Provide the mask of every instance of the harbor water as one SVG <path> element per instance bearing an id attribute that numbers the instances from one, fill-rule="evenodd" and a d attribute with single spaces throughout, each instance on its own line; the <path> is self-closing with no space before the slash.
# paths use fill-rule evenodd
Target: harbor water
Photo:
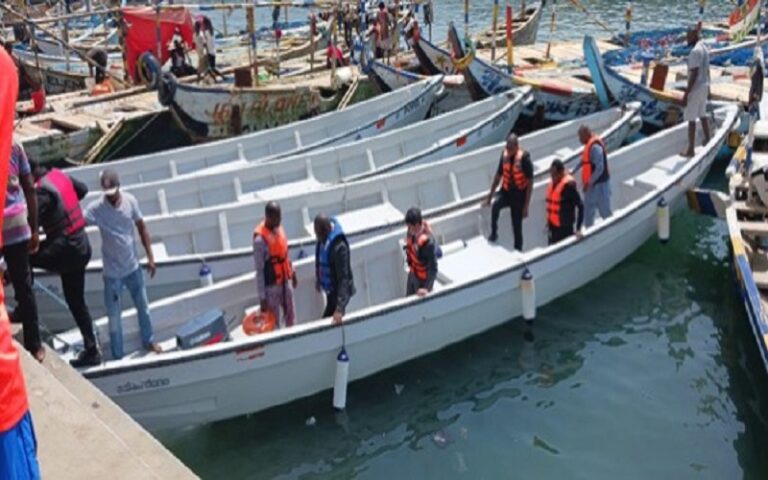
<path id="1" fill-rule="evenodd" d="M 768 479 L 768 378 L 760 361 L 730 266 L 727 234 L 724 224 L 683 210 L 672 218 L 672 239 L 666 246 L 651 238 L 637 252 L 597 280 L 539 310 L 533 342 L 525 340 L 519 319 L 443 350 L 350 385 L 346 413 L 332 412 L 330 391 L 246 417 L 159 434 L 159 439 L 202 478 L 235 478 L 490 479 Z M 634 29 L 682 26 L 697 19 L 698 1 L 634 1 Z M 577 38 L 585 33 L 608 35 L 565 1 L 559 1 L 558 38 Z M 624 3 L 612 0 L 581 0 L 587 8 L 615 29 L 624 29 Z M 436 0 L 438 23 L 432 33 L 442 39 L 448 19 L 463 21 L 461 0 Z M 475 29 L 489 24 L 492 1 L 471 1 L 470 21 Z M 731 2 L 707 2 L 707 20 L 726 18 Z M 707 180 L 708 186 L 724 188 L 724 161 L 717 163 Z M 543 21 L 539 39 L 546 40 L 548 27 Z"/>

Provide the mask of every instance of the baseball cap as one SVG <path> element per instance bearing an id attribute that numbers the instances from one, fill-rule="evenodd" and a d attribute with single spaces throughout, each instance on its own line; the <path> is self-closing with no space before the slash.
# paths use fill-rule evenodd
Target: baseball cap
<path id="1" fill-rule="evenodd" d="M 120 183 L 119 182 L 119 177 L 116 171 L 111 169 L 107 169 L 102 171 L 100 175 L 100 183 L 102 191 L 105 195 L 114 195 L 118 192 Z"/>

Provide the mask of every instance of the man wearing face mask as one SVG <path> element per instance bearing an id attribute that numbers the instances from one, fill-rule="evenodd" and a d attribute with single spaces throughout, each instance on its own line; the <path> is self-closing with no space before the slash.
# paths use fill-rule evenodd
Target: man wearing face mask
<path id="1" fill-rule="evenodd" d="M 128 289 L 136 309 L 144 348 L 157 354 L 162 350 L 154 341 L 144 277 L 139 263 L 134 228 L 138 231 L 147 256 L 147 268 L 150 278 L 154 277 L 156 270 L 150 237 L 136 199 L 129 193 L 120 191 L 119 177 L 116 171 L 108 169 L 101 173 L 100 182 L 103 196 L 89 204 L 84 213 L 87 223 L 98 226 L 102 237 L 102 247 L 105 305 L 109 322 L 110 344 L 113 359 L 119 359 L 123 357 L 122 327 L 121 322 L 122 304 L 121 299 L 124 286 Z"/>

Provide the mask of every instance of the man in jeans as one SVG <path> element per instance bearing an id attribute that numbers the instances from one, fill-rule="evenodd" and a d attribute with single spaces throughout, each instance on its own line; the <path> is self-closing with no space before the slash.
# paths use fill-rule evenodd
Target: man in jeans
<path id="1" fill-rule="evenodd" d="M 4 209 L 2 238 L 3 242 L 2 253 L 7 264 L 8 274 L 14 289 L 16 307 L 13 313 L 14 320 L 23 324 L 24 347 L 39 361 L 43 361 L 45 353 L 41 340 L 37 306 L 33 290 L 33 278 L 28 255 L 35 253 L 39 247 L 36 198 L 33 179 L 29 163 L 23 148 L 14 141 L 11 151 Z"/>
<path id="2" fill-rule="evenodd" d="M 122 309 L 121 299 L 123 287 L 127 287 L 137 311 L 143 347 L 158 354 L 162 349 L 154 342 L 144 278 L 138 259 L 138 253 L 133 228 L 137 229 L 147 255 L 147 268 L 151 279 L 155 274 L 155 266 L 149 233 L 145 225 L 136 198 L 129 193 L 120 191 L 118 173 L 108 169 L 101 173 L 100 181 L 103 194 L 101 199 L 93 202 L 86 207 L 85 216 L 87 223 L 98 226 L 102 237 L 102 247 L 105 305 L 109 322 L 110 344 L 113 359 L 123 358 L 123 347 L 121 317 Z"/>

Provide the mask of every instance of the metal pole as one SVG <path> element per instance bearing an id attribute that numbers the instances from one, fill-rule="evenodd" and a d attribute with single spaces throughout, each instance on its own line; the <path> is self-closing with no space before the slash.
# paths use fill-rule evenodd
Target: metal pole
<path id="1" fill-rule="evenodd" d="M 547 46 L 545 59 L 548 60 L 550 59 L 551 48 L 554 34 L 556 26 L 557 4 L 557 0 L 553 0 L 552 9 L 550 25 L 549 36 L 549 40 Z"/>
<path id="2" fill-rule="evenodd" d="M 499 0 L 494 0 L 493 12 L 492 23 L 492 35 L 491 56 L 491 60 L 495 62 L 496 54 L 497 32 L 498 23 L 499 7 Z"/>
<path id="3" fill-rule="evenodd" d="M 625 40 L 624 45 L 629 47 L 632 16 L 632 0 L 628 0 L 625 17 L 626 17 L 626 27 Z"/>
<path id="4" fill-rule="evenodd" d="M 464 29 L 465 37 L 469 37 L 469 0 L 465 0 L 464 3 Z"/>

